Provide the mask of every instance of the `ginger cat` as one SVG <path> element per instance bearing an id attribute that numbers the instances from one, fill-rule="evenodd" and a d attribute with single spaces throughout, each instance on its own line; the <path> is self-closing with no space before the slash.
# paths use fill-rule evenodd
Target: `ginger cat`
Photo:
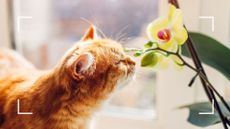
<path id="1" fill-rule="evenodd" d="M 81 41 L 77 42 L 66 54 L 60 62 L 52 69 L 48 71 L 40 71 L 35 68 L 27 61 L 13 52 L 8 50 L 1 50 L 0 53 L 0 129 L 86 129 L 91 115 L 116 88 L 119 84 L 129 79 L 134 74 L 135 68 L 135 62 L 128 56 L 124 52 L 121 45 L 112 40 L 96 38 L 95 26 L 91 26 Z M 18 109 L 22 112 L 30 112 L 33 114 L 18 114 Z M 20 99 L 20 108 L 19 106 L 17 102 Z"/>

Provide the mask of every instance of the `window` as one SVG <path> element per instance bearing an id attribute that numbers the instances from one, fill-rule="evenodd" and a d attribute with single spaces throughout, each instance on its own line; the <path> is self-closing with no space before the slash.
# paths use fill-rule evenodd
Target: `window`
<path id="1" fill-rule="evenodd" d="M 158 10 L 157 6 L 158 2 L 157 0 L 141 0 L 143 1 L 135 0 L 128 1 L 120 0 L 53 0 L 49 1 L 45 0 L 15 0 L 13 3 L 13 9 L 15 28 L 14 26 L 16 49 L 39 68 L 44 69 L 50 68 L 55 65 L 67 49 L 69 49 L 75 42 L 79 40 L 89 25 L 88 21 L 94 23 L 106 36 L 119 41 L 126 47 L 141 47 L 143 42 L 146 42 L 145 33 L 146 25 L 155 18 L 156 18 Z M 135 119 L 135 121 L 140 122 L 140 127 L 143 122 L 151 122 L 155 115 L 155 81 L 156 76 L 154 72 L 149 70 L 138 67 L 136 77 L 136 79 L 130 83 L 124 88 L 113 95 L 111 99 L 106 103 L 102 111 L 97 115 L 104 114 L 103 117 L 95 117 L 101 119 L 106 118 L 106 120 L 116 116 L 115 118 L 120 122 L 125 119 L 133 123 L 134 118 L 139 118 L 142 120 Z M 133 124 L 129 124 L 127 128 L 133 128 Z"/>
<path id="2" fill-rule="evenodd" d="M 158 4 L 159 6 L 159 13 L 162 14 L 167 11 L 167 0 L 130 0 L 128 1 L 122 0 L 32 0 L 0 0 L 0 46 L 10 46 L 11 42 L 15 43 L 18 52 L 22 54 L 39 68 L 44 69 L 50 68 L 56 64 L 65 51 L 81 37 L 88 25 L 87 21 L 94 22 L 107 36 L 120 41 L 124 46 L 141 47 L 141 43 L 145 41 L 145 32 L 146 24 L 157 16 L 158 12 Z M 157 114 L 159 117 L 158 121 L 164 129 L 179 128 L 196 128 L 185 121 L 188 113 L 180 110 L 173 110 L 177 107 L 198 101 L 202 101 L 207 99 L 198 83 L 190 88 L 186 87 L 187 83 L 185 80 L 190 80 L 194 74 L 190 71 L 186 70 L 181 74 L 171 70 L 157 74 L 157 78 L 154 72 L 144 69 L 138 68 L 136 79 L 119 92 L 115 93 L 111 99 L 106 103 L 104 107 L 95 117 L 93 126 L 97 129 L 116 129 L 120 128 L 125 129 L 141 129 L 139 128 L 150 129 L 154 128 L 161 129 L 155 126 L 153 121 L 156 105 L 157 107 Z M 204 0 L 188 0 L 184 1 L 180 0 L 180 4 L 184 14 L 185 23 L 189 30 L 196 31 L 200 31 L 209 35 L 213 36 L 224 43 L 229 47 L 230 33 L 229 35 L 230 19 L 229 0 L 216 1 Z M 210 73 L 210 77 L 218 87 L 218 89 L 224 93 L 226 98 L 230 99 L 229 94 L 228 81 L 212 69 L 206 67 L 208 73 Z M 206 20 L 200 20 L 199 16 L 215 16 L 215 32 L 210 31 L 210 21 Z M 13 30 L 13 37 L 8 36 L 11 29 Z M 221 125 L 218 125 L 213 128 L 221 128 Z M 9 26 L 14 26 L 14 28 L 9 29 Z M 156 87 L 156 81 L 153 79 L 157 79 L 157 88 Z M 20 27 L 17 25 L 20 20 Z M 157 98 L 155 95 L 157 89 Z M 182 82 L 181 78 L 185 79 Z M 156 104 L 156 98 L 158 103 Z"/>

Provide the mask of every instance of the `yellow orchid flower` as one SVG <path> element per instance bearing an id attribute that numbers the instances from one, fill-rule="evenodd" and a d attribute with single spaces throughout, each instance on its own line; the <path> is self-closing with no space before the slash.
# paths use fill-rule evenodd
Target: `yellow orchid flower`
<path id="1" fill-rule="evenodd" d="M 159 43 L 159 47 L 166 50 L 171 51 L 177 51 L 178 47 L 179 46 L 183 44 L 184 44 L 188 37 L 187 32 L 183 25 L 183 21 L 182 14 L 181 10 L 176 8 L 174 5 L 170 4 L 169 6 L 169 10 L 168 15 L 167 17 L 161 18 L 161 17 L 155 20 L 151 23 L 149 24 L 147 28 L 147 32 L 148 36 L 151 40 Z"/>
<path id="2" fill-rule="evenodd" d="M 148 25 L 147 30 L 148 37 L 149 37 L 151 41 L 147 45 L 148 47 L 152 45 L 159 47 L 161 49 L 171 52 L 180 52 L 181 46 L 182 45 L 184 44 L 188 37 L 187 30 L 184 28 L 183 23 L 182 13 L 180 9 L 177 9 L 174 5 L 170 4 L 169 9 L 168 16 L 163 18 L 161 17 L 157 19 Z M 151 67 L 163 69 L 168 67 L 170 62 L 174 62 L 174 64 L 180 64 L 175 67 L 177 67 L 181 64 L 181 60 L 175 56 L 173 55 L 165 56 L 158 51 L 154 51 L 146 53 L 142 59 L 142 66 L 145 67 Z"/>

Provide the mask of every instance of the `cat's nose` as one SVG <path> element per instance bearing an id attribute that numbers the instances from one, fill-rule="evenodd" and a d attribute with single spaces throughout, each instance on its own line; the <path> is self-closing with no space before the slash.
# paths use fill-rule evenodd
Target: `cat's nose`
<path id="1" fill-rule="evenodd" d="M 127 64 L 131 65 L 135 65 L 136 63 L 134 59 L 130 56 L 127 56 L 126 59 Z"/>

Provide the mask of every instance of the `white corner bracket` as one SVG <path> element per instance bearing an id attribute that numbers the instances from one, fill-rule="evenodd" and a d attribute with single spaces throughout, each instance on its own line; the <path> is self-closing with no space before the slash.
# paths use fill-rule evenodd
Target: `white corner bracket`
<path id="1" fill-rule="evenodd" d="M 214 106 L 214 99 L 212 99 L 212 111 L 210 112 L 199 112 L 199 115 L 214 115 L 215 111 Z"/>
<path id="2" fill-rule="evenodd" d="M 17 31 L 20 32 L 21 28 L 21 20 L 28 19 L 32 19 L 32 17 L 30 16 L 18 16 L 17 19 Z"/>
<path id="3" fill-rule="evenodd" d="M 200 19 L 206 19 L 211 20 L 211 29 L 213 33 L 215 30 L 215 17 L 213 16 L 199 16 Z"/>
<path id="4" fill-rule="evenodd" d="M 17 114 L 20 115 L 32 115 L 34 113 L 30 112 L 20 112 L 20 101 L 21 100 L 17 99 Z"/>

